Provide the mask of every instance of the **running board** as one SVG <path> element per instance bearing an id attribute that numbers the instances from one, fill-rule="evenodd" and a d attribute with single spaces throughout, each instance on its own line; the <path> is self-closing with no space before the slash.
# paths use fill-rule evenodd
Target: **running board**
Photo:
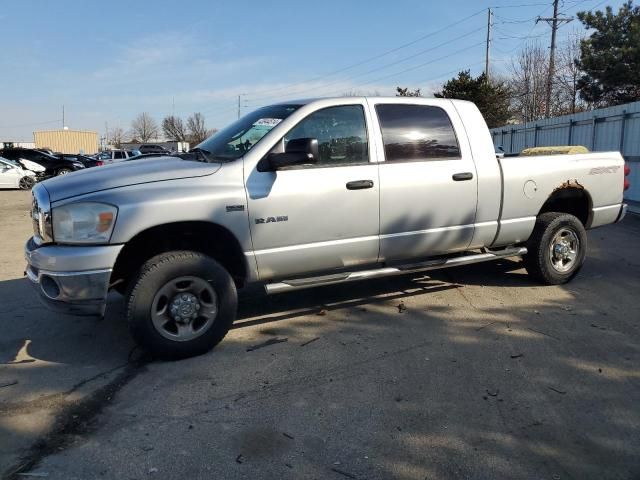
<path id="1" fill-rule="evenodd" d="M 524 246 L 497 251 L 456 257 L 438 259 L 416 264 L 411 264 L 394 267 L 384 267 L 376 269 L 349 272 L 282 281 L 265 285 L 266 294 L 271 294 L 308 288 L 319 286 L 351 282 L 360 280 L 413 273 L 490 261 L 508 257 L 525 255 L 528 251 Z"/>

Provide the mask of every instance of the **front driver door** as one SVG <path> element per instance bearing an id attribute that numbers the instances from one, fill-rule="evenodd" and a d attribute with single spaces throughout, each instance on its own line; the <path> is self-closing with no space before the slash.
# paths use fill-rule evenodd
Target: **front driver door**
<path id="1" fill-rule="evenodd" d="M 283 151 L 288 141 L 299 138 L 314 138 L 318 140 L 320 156 L 316 164 L 291 167 L 282 170 L 260 172 L 256 167 L 247 177 L 248 208 L 254 252 L 261 280 L 268 280 L 318 272 L 352 268 L 356 266 L 376 263 L 378 255 L 379 207 L 378 166 L 370 161 L 373 156 L 367 132 L 367 110 L 362 102 L 316 110 L 301 121 L 280 140 L 273 151 Z"/>

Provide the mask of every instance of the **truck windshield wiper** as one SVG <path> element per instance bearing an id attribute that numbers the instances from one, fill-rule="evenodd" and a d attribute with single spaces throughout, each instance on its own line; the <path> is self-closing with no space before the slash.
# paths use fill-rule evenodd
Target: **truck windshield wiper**
<path id="1" fill-rule="evenodd" d="M 228 156 L 220 155 L 216 155 L 205 149 L 198 147 L 189 150 L 189 153 L 195 152 L 197 154 L 207 162 L 219 162 L 221 163 L 231 161 L 237 158 Z"/>
<path id="2" fill-rule="evenodd" d="M 208 151 L 204 149 L 197 147 L 192 149 L 191 150 L 190 148 L 189 153 L 195 153 L 205 161 L 210 163 L 211 161 L 210 157 L 211 153 Z"/>

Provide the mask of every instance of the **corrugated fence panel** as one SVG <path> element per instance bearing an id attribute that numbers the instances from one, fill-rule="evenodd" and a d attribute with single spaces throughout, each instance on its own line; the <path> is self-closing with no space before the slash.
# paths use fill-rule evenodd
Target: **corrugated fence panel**
<path id="1" fill-rule="evenodd" d="M 640 202 L 640 101 L 623 105 L 531 122 L 526 124 L 510 125 L 491 129 L 495 147 L 501 146 L 506 153 L 517 153 L 525 148 L 537 146 L 582 145 L 593 151 L 621 151 L 631 169 L 630 181 L 631 187 L 625 194 L 625 198 Z"/>
<path id="2" fill-rule="evenodd" d="M 638 115 L 626 119 L 625 126 L 624 149 L 624 155 L 636 156 L 640 156 L 640 115 Z"/>

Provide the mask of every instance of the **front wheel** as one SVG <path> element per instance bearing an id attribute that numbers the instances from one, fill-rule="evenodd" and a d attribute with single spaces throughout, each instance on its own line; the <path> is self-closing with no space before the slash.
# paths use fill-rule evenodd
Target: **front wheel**
<path id="1" fill-rule="evenodd" d="M 23 176 L 19 181 L 19 185 L 18 185 L 21 190 L 28 190 L 32 188 L 35 184 L 35 178 L 31 176 Z"/>
<path id="2" fill-rule="evenodd" d="M 185 358 L 202 354 L 210 350 L 223 339 L 235 319 L 237 307 L 237 294 L 235 284 L 226 270 L 215 260 L 201 253 L 188 251 L 177 251 L 158 255 L 146 262 L 131 287 L 127 302 L 127 316 L 131 333 L 137 343 L 156 356 L 169 359 Z"/>
<path id="3" fill-rule="evenodd" d="M 67 175 L 65 174 L 71 173 L 71 169 L 65 168 L 61 168 L 57 173 L 58 176 L 63 175 Z"/>
<path id="4" fill-rule="evenodd" d="M 585 259 L 587 244 L 587 238 L 585 229 L 581 222 L 573 215 L 557 212 L 547 212 L 538 217 L 532 234 L 527 243 L 528 253 L 524 256 L 525 266 L 529 274 L 543 283 L 551 285 L 563 284 L 569 281 L 579 272 Z"/>

